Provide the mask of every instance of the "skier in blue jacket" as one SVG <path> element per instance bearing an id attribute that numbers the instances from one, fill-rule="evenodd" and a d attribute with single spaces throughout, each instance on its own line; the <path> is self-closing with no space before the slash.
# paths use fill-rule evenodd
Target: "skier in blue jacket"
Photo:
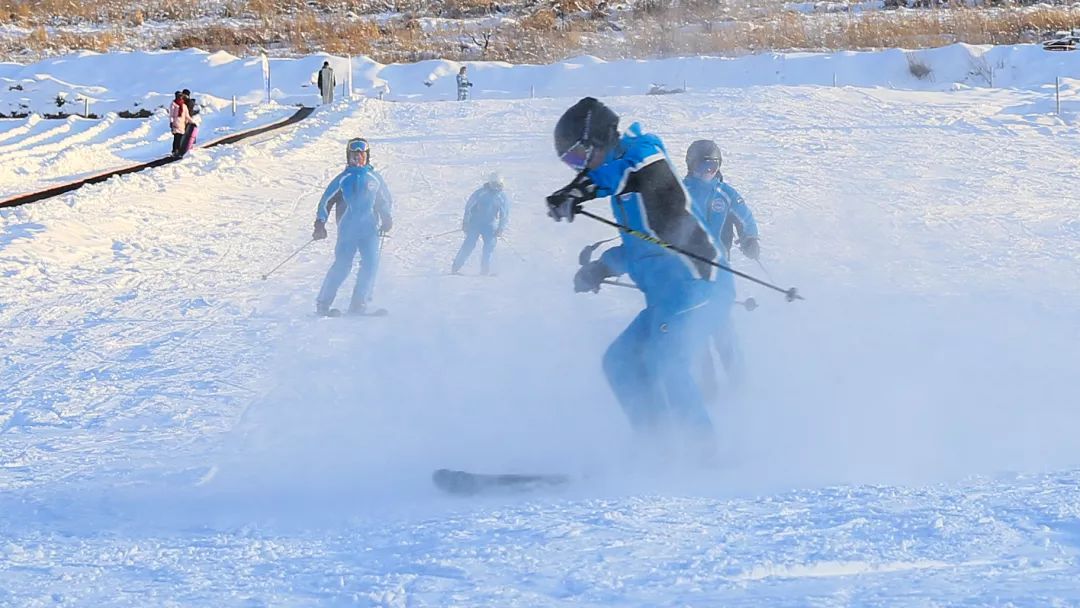
<path id="1" fill-rule="evenodd" d="M 361 261 L 348 312 L 352 314 L 362 314 L 371 298 L 380 255 L 380 238 L 392 228 L 392 201 L 390 193 L 381 176 L 370 164 L 370 146 L 364 138 L 353 138 L 346 145 L 347 167 L 331 181 L 321 197 L 314 226 L 313 239 L 320 240 L 327 238 L 326 224 L 331 208 L 335 208 L 338 230 L 334 260 L 326 275 L 316 301 L 316 313 L 321 316 L 338 316 L 341 312 L 331 307 L 338 289 L 350 272 L 356 253 L 360 253 Z"/>
<path id="2" fill-rule="evenodd" d="M 722 158 L 719 146 L 712 140 L 697 140 L 688 147 L 686 154 L 687 174 L 683 181 L 691 197 L 695 212 L 703 221 L 715 242 L 722 243 L 724 248 L 724 264 L 728 264 L 734 233 L 738 233 L 740 250 L 749 258 L 757 260 L 760 253 L 758 228 L 752 213 L 742 196 L 731 186 L 724 181 L 720 169 Z M 744 365 L 737 338 L 729 318 L 729 308 L 716 312 L 721 317 L 719 329 L 712 337 L 713 344 L 722 361 L 730 382 L 735 385 L 741 381 Z M 703 381 L 710 382 L 712 375 L 712 360 L 706 348 L 704 362 L 707 369 Z M 708 392 L 716 392 L 710 383 Z"/>
<path id="3" fill-rule="evenodd" d="M 695 210 L 704 220 L 707 228 L 717 241 L 723 243 L 728 258 L 736 232 L 740 249 L 749 259 L 758 260 L 760 253 L 758 228 L 751 210 L 737 190 L 724 181 L 720 168 L 722 161 L 721 151 L 716 143 L 710 140 L 697 140 L 690 145 L 686 153 L 687 173 L 684 183 L 692 197 Z"/>
<path id="4" fill-rule="evenodd" d="M 470 256 L 479 238 L 483 238 L 481 269 L 482 274 L 487 275 L 491 273 L 491 263 L 497 240 L 506 229 L 509 215 L 509 203 L 504 191 L 504 181 L 498 173 L 491 173 L 483 186 L 472 193 L 467 202 L 462 222 L 462 230 L 465 234 L 465 238 L 452 264 L 452 273 L 457 274 Z"/>
<path id="5" fill-rule="evenodd" d="M 607 349 L 603 359 L 603 370 L 634 431 L 652 433 L 672 425 L 697 437 L 706 449 L 713 448 L 712 426 L 693 368 L 714 329 L 716 307 L 731 307 L 734 292 L 730 275 L 719 275 L 712 265 L 680 254 L 623 231 L 620 245 L 605 252 L 598 260 L 585 263 L 574 277 L 575 291 L 598 291 L 604 279 L 627 272 L 645 296 L 645 308 Z M 723 254 L 692 209 L 691 202 L 658 136 L 643 133 L 635 122 L 622 137 L 618 133 L 618 116 L 596 99 L 586 97 L 566 111 L 557 123 L 554 135 L 556 151 L 562 161 L 579 173 L 571 183 L 546 198 L 551 218 L 572 221 L 584 202 L 602 196 L 611 196 L 611 207 L 616 222 L 719 263 Z"/>

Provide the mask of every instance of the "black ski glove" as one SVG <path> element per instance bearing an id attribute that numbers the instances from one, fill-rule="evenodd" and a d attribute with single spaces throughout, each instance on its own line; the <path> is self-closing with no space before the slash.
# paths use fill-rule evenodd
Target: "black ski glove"
<path id="1" fill-rule="evenodd" d="M 573 222 L 573 217 L 581 208 L 581 204 L 596 197 L 597 187 L 583 170 L 570 184 L 554 193 L 546 198 L 547 204 L 549 208 L 548 215 L 557 221 L 565 219 L 569 222 Z"/>
<path id="2" fill-rule="evenodd" d="M 325 222 L 320 220 L 316 219 L 314 225 L 314 229 L 312 235 L 312 240 L 322 240 L 327 238 L 328 234 L 325 226 Z"/>
<path id="3" fill-rule="evenodd" d="M 382 218 L 379 231 L 380 236 L 387 235 L 392 228 L 393 224 L 393 220 L 388 217 L 386 218 Z"/>
<path id="4" fill-rule="evenodd" d="M 591 291 L 595 294 L 599 292 L 602 280 L 613 275 L 611 271 L 603 262 L 598 260 L 585 263 L 574 276 L 574 286 L 575 292 L 580 293 Z"/>
<path id="5" fill-rule="evenodd" d="M 740 239 L 739 245 L 740 249 L 745 256 L 753 260 L 758 260 L 760 253 L 760 247 L 757 237 L 747 237 Z"/>

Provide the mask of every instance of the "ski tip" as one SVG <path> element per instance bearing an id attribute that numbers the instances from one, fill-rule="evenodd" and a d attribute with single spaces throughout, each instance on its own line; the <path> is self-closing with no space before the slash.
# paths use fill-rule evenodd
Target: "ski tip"
<path id="1" fill-rule="evenodd" d="M 386 309 L 382 309 L 382 308 L 370 311 L 360 312 L 350 312 L 346 313 L 336 308 L 335 309 L 331 309 L 324 314 L 314 313 L 317 318 L 333 318 L 354 317 L 380 317 L 387 316 L 390 312 Z"/>
<path id="2" fill-rule="evenodd" d="M 559 474 L 527 474 L 517 473 L 491 474 L 441 468 L 432 472 L 432 481 L 438 489 L 449 494 L 459 496 L 472 496 L 480 494 L 512 494 L 532 492 L 540 489 L 561 486 L 571 481 L 570 476 Z"/>
<path id="3" fill-rule="evenodd" d="M 219 471 L 219 467 L 216 465 L 211 465 L 195 483 L 194 486 L 204 486 L 210 483 L 217 475 Z"/>
<path id="4" fill-rule="evenodd" d="M 447 469 L 436 469 L 432 474 L 432 480 L 436 487 L 443 491 L 457 495 L 472 495 L 478 493 L 480 489 L 480 485 L 475 475 L 463 471 Z"/>

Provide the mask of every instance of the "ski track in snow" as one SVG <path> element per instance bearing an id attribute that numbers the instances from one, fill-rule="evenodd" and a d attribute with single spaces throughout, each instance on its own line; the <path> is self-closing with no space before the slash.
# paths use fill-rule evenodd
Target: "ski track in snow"
<path id="1" fill-rule="evenodd" d="M 550 129 L 570 99 L 411 104 L 370 101 L 321 109 L 289 131 L 253 143 L 196 152 L 182 163 L 125 176 L 0 217 L 0 387 L 0 605 L 724 606 L 1076 605 L 1080 527 L 1075 361 L 1080 360 L 1080 229 L 1071 198 L 1080 152 L 1076 129 L 1027 112 L 1029 93 L 1002 90 L 931 93 L 808 87 L 753 87 L 706 95 L 612 98 L 613 109 L 663 136 L 678 167 L 689 141 L 711 135 L 722 143 L 725 176 L 749 200 L 762 227 L 764 267 L 784 286 L 797 285 L 808 300 L 796 304 L 740 282 L 762 305 L 754 314 L 735 312 L 751 371 L 746 386 L 715 409 L 727 453 L 721 471 L 653 472 L 641 465 L 600 372 L 600 354 L 641 306 L 633 293 L 573 294 L 571 280 L 580 246 L 612 234 L 597 223 L 554 224 L 544 215 L 542 197 L 571 178 L 551 153 Z M 311 314 L 333 242 L 314 243 L 265 282 L 259 277 L 308 240 L 317 196 L 341 165 L 343 141 L 364 134 L 396 200 L 395 228 L 385 244 L 375 303 L 391 310 L 385 319 L 315 319 Z M 459 236 L 428 237 L 458 227 L 465 198 L 496 167 L 504 173 L 513 203 L 510 231 L 497 252 L 498 277 L 446 276 Z M 569 471 L 590 480 L 551 494 L 454 500 L 435 494 L 426 477 L 437 465 L 490 470 Z M 79 137 L 117 143 L 129 135 L 109 123 L 88 127 L 74 121 L 0 130 L 0 143 L 24 153 Z M 757 275 L 762 269 L 735 254 L 736 267 Z M 351 278 L 337 300 L 346 306 Z M 478 250 L 465 272 L 477 272 Z"/>

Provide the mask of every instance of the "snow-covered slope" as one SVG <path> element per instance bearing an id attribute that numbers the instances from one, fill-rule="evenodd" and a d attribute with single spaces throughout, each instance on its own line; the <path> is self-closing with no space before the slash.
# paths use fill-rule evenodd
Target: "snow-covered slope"
<path id="1" fill-rule="evenodd" d="M 0 193 L 2 199 L 70 182 L 83 177 L 164 157 L 170 153 L 172 141 L 167 114 L 162 110 L 149 119 L 125 119 L 112 112 L 98 120 L 74 116 L 63 119 L 47 120 L 34 113 L 27 118 L 0 121 Z M 273 104 L 244 107 L 234 116 L 230 110 L 209 108 L 199 114 L 201 123 L 196 140 L 199 145 L 246 130 L 274 123 L 291 115 L 298 108 Z"/>
<path id="2" fill-rule="evenodd" d="M 515 99 L 558 96 L 643 95 L 656 85 L 665 90 L 687 89 L 699 93 L 746 86 L 789 85 L 853 86 L 926 91 L 1003 87 L 1028 90 L 1030 105 L 1015 110 L 1027 114 L 1057 112 L 1060 119 L 1071 123 L 1079 112 L 1080 53 L 1049 53 L 1037 45 L 975 46 L 957 44 L 945 48 L 916 51 L 768 54 L 731 58 L 699 57 L 646 61 L 604 61 L 590 56 L 548 65 L 514 65 L 498 62 L 457 62 L 437 60 L 408 64 L 381 65 L 365 57 L 350 58 L 316 55 L 293 59 L 268 59 L 272 103 L 265 106 L 266 92 L 262 59 L 193 50 L 177 52 L 81 53 L 25 65 L 0 62 L 0 114 L 31 114 L 28 118 L 0 121 L 0 196 L 13 195 L 137 161 L 163 156 L 170 148 L 165 109 L 176 89 L 190 88 L 204 109 L 200 140 L 276 120 L 295 106 L 320 103 L 314 77 L 325 59 L 336 68 L 339 100 L 351 84 L 355 95 L 402 101 L 432 101 L 456 99 L 455 76 L 462 65 L 469 66 L 473 97 L 481 99 Z M 88 109 L 104 120 L 42 120 L 32 113 L 81 113 Z M 116 112 L 157 111 L 149 121 L 120 119 Z M 231 109 L 234 97 L 239 109 L 235 117 Z M 912 62 L 925 71 L 912 70 Z"/>
<path id="3" fill-rule="evenodd" d="M 272 99 L 280 103 L 315 105 L 319 100 L 315 77 L 324 60 L 333 66 L 339 87 L 351 84 L 356 94 L 398 100 L 450 100 L 456 98 L 456 75 L 461 66 L 468 66 L 473 96 L 484 99 L 585 95 L 645 94 L 654 84 L 700 92 L 721 88 L 771 84 L 878 87 L 917 90 L 947 90 L 959 87 L 998 87 L 1040 89 L 1063 77 L 1067 101 L 1075 97 L 1075 80 L 1080 72 L 1080 54 L 1047 52 L 1037 45 L 984 46 L 957 44 L 945 47 L 912 51 L 893 49 L 871 52 L 807 53 L 769 53 L 732 57 L 688 57 L 657 60 L 628 60 L 612 61 L 586 56 L 548 65 L 519 65 L 500 62 L 459 62 L 440 60 L 384 65 L 367 58 L 325 55 L 268 59 Z M 90 110 L 99 113 L 165 106 L 176 88 L 190 88 L 204 103 L 222 109 L 235 97 L 241 105 L 260 103 L 267 96 L 261 57 L 236 57 L 224 52 L 209 53 L 194 49 L 182 51 L 108 53 L 83 52 L 30 64 L 0 63 L 0 112 L 56 112 L 55 98 L 65 97 L 70 112 L 82 112 L 82 99 L 90 99 Z"/>
<path id="4" fill-rule="evenodd" d="M 662 473 L 641 465 L 599 370 L 600 354 L 641 305 L 629 289 L 574 295 L 570 281 L 581 245 L 613 234 L 597 223 L 554 224 L 543 213 L 542 197 L 571 177 L 552 155 L 550 127 L 572 98 L 440 104 L 366 100 L 319 111 L 287 133 L 255 144 L 209 150 L 162 169 L 125 177 L 0 215 L 0 602 L 12 605 L 351 605 L 372 606 L 791 605 L 1069 605 L 1079 602 L 1076 361 L 1080 360 L 1080 230 L 1071 189 L 1080 164 L 1076 128 L 1049 116 L 1042 91 L 972 90 L 936 93 L 772 85 L 676 96 L 609 98 L 616 111 L 664 137 L 678 163 L 688 142 L 706 135 L 722 142 L 725 175 L 753 204 L 763 230 L 764 266 L 778 283 L 798 286 L 808 300 L 792 304 L 741 283 L 762 305 L 736 320 L 751 365 L 747 385 L 714 410 L 726 449 L 723 470 Z M 316 320 L 310 312 L 333 246 L 313 244 L 264 282 L 261 275 L 308 240 L 317 195 L 341 163 L 343 141 L 364 134 L 397 200 L 395 230 L 386 242 L 376 301 L 392 311 L 385 319 Z M 458 238 L 430 236 L 457 227 L 466 195 L 495 167 L 504 171 L 515 206 L 495 278 L 445 275 Z M 426 477 L 434 466 L 570 471 L 590 480 L 552 495 L 460 501 L 436 495 Z M 736 257 L 739 269 L 764 274 L 763 269 Z"/>

